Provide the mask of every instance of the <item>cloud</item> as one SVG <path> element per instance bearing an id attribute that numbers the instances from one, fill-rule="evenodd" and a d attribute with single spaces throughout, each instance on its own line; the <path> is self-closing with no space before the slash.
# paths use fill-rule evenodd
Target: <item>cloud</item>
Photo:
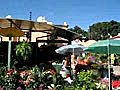
<path id="1" fill-rule="evenodd" d="M 45 19 L 45 17 L 41 16 L 40 15 L 37 19 L 37 22 L 47 22 Z"/>
<path id="2" fill-rule="evenodd" d="M 12 18 L 12 16 L 10 15 L 8 15 L 4 18 Z"/>
<path id="3" fill-rule="evenodd" d="M 46 22 L 47 24 L 51 24 L 53 23 L 48 21 L 44 18 L 46 17 L 40 16 L 37 18 L 37 22 Z"/>

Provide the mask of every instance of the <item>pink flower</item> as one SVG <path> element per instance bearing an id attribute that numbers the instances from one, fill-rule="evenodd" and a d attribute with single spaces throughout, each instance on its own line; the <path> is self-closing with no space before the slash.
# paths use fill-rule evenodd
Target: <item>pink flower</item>
<path id="1" fill-rule="evenodd" d="M 18 80 L 18 83 L 22 83 L 24 81 L 22 80 Z"/>
<path id="2" fill-rule="evenodd" d="M 19 87 L 15 90 L 24 90 L 20 87 Z"/>
<path id="3" fill-rule="evenodd" d="M 23 82 L 24 86 L 27 87 L 29 83 L 29 81 L 27 80 Z"/>
<path id="4" fill-rule="evenodd" d="M 20 76 L 23 78 L 26 74 L 26 72 L 24 71 L 20 73 Z"/>

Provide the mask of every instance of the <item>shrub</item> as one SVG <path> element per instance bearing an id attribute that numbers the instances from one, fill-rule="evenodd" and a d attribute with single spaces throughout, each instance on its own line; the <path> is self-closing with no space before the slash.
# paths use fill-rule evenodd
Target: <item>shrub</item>
<path id="1" fill-rule="evenodd" d="M 76 78 L 72 85 L 72 88 L 75 88 L 72 90 L 104 90 L 101 86 L 99 87 L 96 85 L 99 83 L 101 83 L 97 81 L 97 75 L 95 73 L 94 74 L 92 70 L 88 70 L 86 71 L 82 71 L 78 73 L 77 74 Z"/>

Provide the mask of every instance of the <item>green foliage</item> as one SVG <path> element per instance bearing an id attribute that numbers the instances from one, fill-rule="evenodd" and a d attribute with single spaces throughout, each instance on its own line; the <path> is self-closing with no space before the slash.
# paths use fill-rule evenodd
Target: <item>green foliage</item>
<path id="1" fill-rule="evenodd" d="M 38 66 L 34 66 L 36 67 L 33 67 L 29 70 L 25 70 L 21 72 L 22 71 L 16 71 L 13 69 L 12 69 L 8 71 L 7 72 L 5 67 L 1 68 L 0 69 L 1 73 L 0 74 L 0 86 L 4 87 L 8 90 L 10 89 L 11 90 L 17 90 L 15 89 L 19 87 L 19 86 L 24 90 L 30 90 L 39 89 L 40 86 L 43 86 L 43 89 L 48 89 L 48 88 L 52 90 L 106 90 L 101 87 L 103 86 L 98 87 L 97 84 L 99 84 L 96 78 L 96 73 L 92 72 L 94 71 L 88 70 L 87 72 L 83 71 L 82 71 L 78 73 L 76 78 L 72 84 L 70 85 L 64 81 L 64 80 L 60 74 L 58 73 L 53 73 L 53 71 L 49 70 L 44 70 L 44 67 Z"/>
<path id="2" fill-rule="evenodd" d="M 16 49 L 16 54 L 18 57 L 22 57 L 24 61 L 25 60 L 28 60 L 32 53 L 32 49 L 31 45 L 27 42 L 23 41 L 23 42 L 17 45 L 16 46 L 15 51 Z"/>
<path id="3" fill-rule="evenodd" d="M 76 26 L 73 28 L 68 29 L 70 30 L 81 35 L 81 37 L 87 37 L 88 39 L 88 33 L 79 27 L 77 26 Z"/>
<path id="4" fill-rule="evenodd" d="M 53 84 L 55 85 L 55 89 L 58 90 L 63 90 L 64 88 L 65 83 L 63 78 L 59 73 L 55 73 L 52 77 L 53 77 Z"/>
<path id="5" fill-rule="evenodd" d="M 6 71 L 6 67 L 3 66 L 3 67 L 0 68 L 0 71 L 1 73 L 0 73 L 0 86 L 5 88 L 5 89 L 7 89 L 7 90 L 15 90 L 17 86 L 18 79 L 20 78 L 19 74 L 15 71 L 13 69 L 10 69 L 10 70 Z M 2 71 L 2 72 L 1 71 Z"/>
<path id="6" fill-rule="evenodd" d="M 82 37 L 86 37 L 86 39 L 100 40 L 104 40 L 109 38 L 111 36 L 116 36 L 119 32 L 120 34 L 120 22 L 119 22 L 112 20 L 108 22 L 107 21 L 105 22 L 99 22 L 92 24 L 94 25 L 89 26 L 89 27 L 88 31 L 84 31 L 84 30 L 77 26 L 76 26 L 73 28 L 68 29 L 70 30 L 77 33 L 81 35 L 81 39 Z"/>
<path id="7" fill-rule="evenodd" d="M 116 34 L 120 33 L 120 23 L 113 20 L 109 22 L 99 22 L 94 24 L 90 26 L 88 31 L 89 35 L 89 37 L 88 35 L 89 39 L 99 40 L 103 39 L 107 39 L 111 36 L 109 35 L 113 36 L 118 35 Z"/>
<path id="8" fill-rule="evenodd" d="M 12 89 L 10 90 L 15 89 L 16 89 L 16 84 L 19 77 L 18 73 L 14 72 L 11 73 L 13 74 L 7 74 L 4 79 L 4 87 L 8 89 Z"/>
<path id="9" fill-rule="evenodd" d="M 35 67 L 33 67 L 29 70 L 17 71 L 13 69 L 8 70 L 10 71 L 5 71 L 8 69 L 5 67 L 1 67 L 0 70 L 0 87 L 5 87 L 5 89 L 10 90 L 16 90 L 16 88 L 20 87 L 24 90 L 31 90 L 38 89 L 42 84 L 44 89 L 53 88 L 56 90 L 64 90 L 64 86 L 65 84 L 64 80 L 60 74 L 58 73 L 56 73 L 51 70 L 44 70 L 44 66 L 43 68 L 40 68 L 40 65 L 38 68 L 37 64 Z"/>
<path id="10" fill-rule="evenodd" d="M 0 67 L 0 85 L 3 86 L 4 84 L 4 80 L 5 72 L 7 68 L 8 67 L 2 66 L 4 67 Z"/>
<path id="11" fill-rule="evenodd" d="M 98 83 L 96 74 L 94 74 L 92 70 L 88 70 L 86 71 L 82 71 L 78 73 L 76 78 L 74 82 L 73 83 L 72 89 L 73 87 L 74 89 L 72 90 L 104 90 L 99 88 L 101 87 L 97 87 L 96 83 Z"/>
<path id="12" fill-rule="evenodd" d="M 49 88 L 47 87 L 53 88 L 57 90 L 63 90 L 64 88 L 64 80 L 60 74 L 58 73 L 51 74 L 51 71 L 48 70 L 44 71 L 44 68 L 38 68 L 41 66 L 37 67 L 39 66 L 36 66 L 32 68 L 30 72 L 31 72 L 31 75 L 30 76 L 32 77 L 32 81 L 30 82 L 26 88 L 28 89 L 28 90 L 32 88 L 32 89 L 35 88 L 33 89 L 40 87 L 38 86 L 43 85 L 44 88 Z"/>
<path id="13" fill-rule="evenodd" d="M 42 70 L 39 69 L 38 66 L 33 67 L 30 71 L 31 73 L 31 75 L 32 82 L 30 82 L 26 88 L 28 89 L 28 90 L 32 88 L 33 89 L 34 87 L 34 89 L 38 87 L 39 87 L 39 86 L 42 82 L 43 79 Z"/>

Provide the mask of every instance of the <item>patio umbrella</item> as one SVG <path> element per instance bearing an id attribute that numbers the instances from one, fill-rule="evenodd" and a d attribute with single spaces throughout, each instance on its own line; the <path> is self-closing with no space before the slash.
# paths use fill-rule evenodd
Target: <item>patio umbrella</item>
<path id="1" fill-rule="evenodd" d="M 57 53 L 62 54 L 66 54 L 66 52 L 70 52 L 76 54 L 74 55 L 79 55 L 79 53 L 83 52 L 83 49 L 86 48 L 82 45 L 78 44 L 73 44 L 69 45 L 63 46 L 55 50 Z"/>
<path id="2" fill-rule="evenodd" d="M 108 40 L 100 40 L 95 43 L 92 44 L 84 49 L 85 51 L 89 51 L 94 53 L 98 53 L 109 54 L 107 53 L 112 54 L 116 54 L 114 53 L 119 54 L 120 54 L 120 40 L 115 40 L 112 39 Z"/>
<path id="3" fill-rule="evenodd" d="M 109 57 L 109 54 L 120 54 L 120 40 L 115 40 L 112 39 L 108 40 L 103 40 L 97 41 L 97 42 L 92 44 L 84 49 L 84 51 L 87 51 L 95 53 L 102 53 L 100 54 L 104 53 L 102 54 L 108 54 L 108 57 Z M 111 89 L 110 75 L 110 62 L 109 58 L 108 59 L 108 67 L 109 81 L 109 90 Z"/>
<path id="4" fill-rule="evenodd" d="M 85 46 L 87 47 L 92 44 L 96 42 L 95 40 L 89 40 L 85 42 Z"/>
<path id="5" fill-rule="evenodd" d="M 64 46 L 63 46 L 55 50 L 56 52 L 57 53 L 65 55 L 68 51 L 70 54 L 70 52 L 74 54 L 75 55 L 79 55 L 82 51 L 83 53 L 83 49 L 86 48 L 82 45 L 78 44 L 72 44 Z M 70 63 L 70 69 L 71 67 L 71 61 Z M 70 77 L 71 75 L 71 70 L 70 72 Z"/>

